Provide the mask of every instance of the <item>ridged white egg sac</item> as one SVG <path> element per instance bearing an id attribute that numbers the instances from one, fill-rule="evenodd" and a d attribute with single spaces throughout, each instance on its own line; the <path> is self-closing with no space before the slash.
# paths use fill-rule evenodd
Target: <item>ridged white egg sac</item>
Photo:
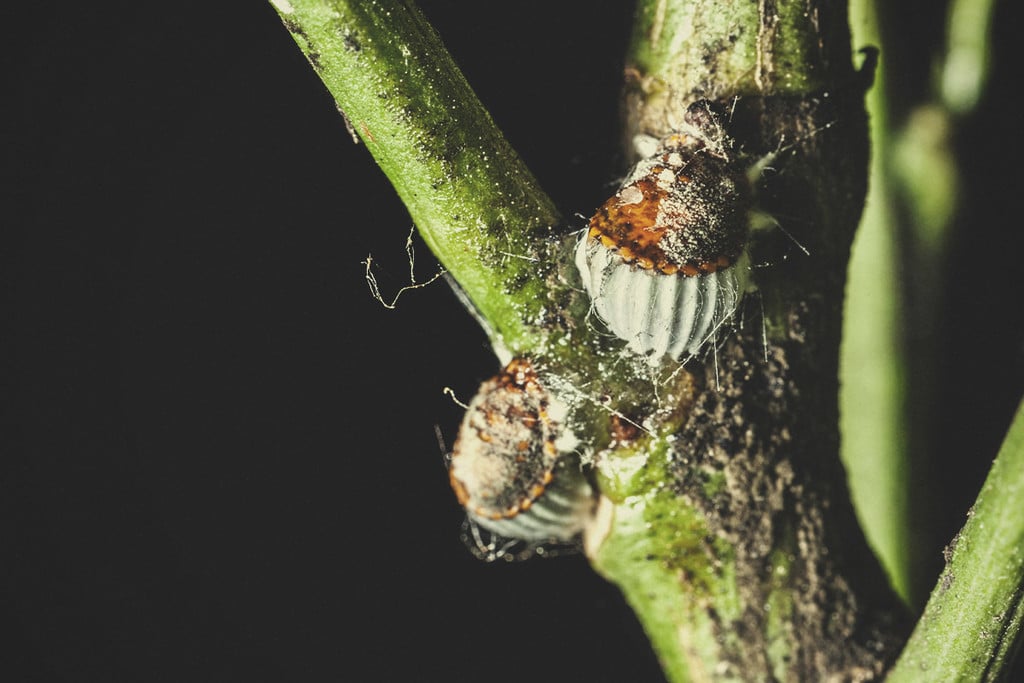
<path id="1" fill-rule="evenodd" d="M 560 460 L 553 473 L 553 480 L 528 508 L 508 517 L 493 518 L 468 512 L 468 516 L 480 526 L 504 538 L 535 542 L 564 542 L 572 540 L 581 532 L 593 513 L 594 505 L 594 492 L 579 467 L 578 461 L 574 458 Z"/>
<path id="2" fill-rule="evenodd" d="M 745 287 L 746 259 L 741 259 L 733 266 L 704 275 L 687 276 L 680 273 L 668 274 L 623 261 L 616 251 L 607 248 L 584 233 L 577 246 L 575 260 L 596 314 L 616 336 L 625 341 L 632 352 L 646 357 L 650 365 L 658 365 L 666 355 L 676 361 L 694 358 L 710 343 L 719 337 L 719 332 L 735 312 Z"/>
<path id="3" fill-rule="evenodd" d="M 597 316 L 635 353 L 645 356 L 650 364 L 657 365 L 667 356 L 679 362 L 698 356 L 735 312 L 746 285 L 748 270 L 745 257 L 752 213 L 753 193 L 751 182 L 710 102 L 697 101 L 687 109 L 685 129 L 669 135 L 648 149 L 654 152 L 635 164 L 616 193 L 596 209 L 576 248 L 575 263 Z"/>
<path id="4" fill-rule="evenodd" d="M 453 449 L 449 474 L 452 487 L 471 521 L 501 537 L 539 543 L 569 541 L 580 533 L 594 510 L 594 493 L 575 456 L 559 452 L 562 434 L 559 420 L 564 417 L 565 408 L 545 390 L 530 363 L 524 359 L 514 359 L 499 375 L 484 382 L 469 405 Z"/>

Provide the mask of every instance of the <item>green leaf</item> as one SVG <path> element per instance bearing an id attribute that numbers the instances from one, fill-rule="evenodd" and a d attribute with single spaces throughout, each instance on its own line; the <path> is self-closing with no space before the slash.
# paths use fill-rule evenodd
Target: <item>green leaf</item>
<path id="1" fill-rule="evenodd" d="M 879 556 L 894 587 L 905 601 L 911 598 L 910 511 L 905 404 L 906 378 L 898 273 L 897 219 L 892 208 L 889 113 L 886 97 L 885 59 L 867 96 L 872 148 L 869 192 L 851 252 L 844 309 L 844 326 L 840 361 L 841 383 L 840 406 L 843 460 L 849 474 L 850 488 L 859 519 L 873 548 Z M 879 46 L 881 38 L 872 0 L 861 0 L 852 4 L 851 18 L 856 44 Z"/>

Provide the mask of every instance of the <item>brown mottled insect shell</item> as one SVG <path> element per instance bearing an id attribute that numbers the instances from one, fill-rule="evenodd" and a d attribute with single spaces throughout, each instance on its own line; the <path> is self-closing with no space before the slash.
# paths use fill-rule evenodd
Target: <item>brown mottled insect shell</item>
<path id="1" fill-rule="evenodd" d="M 469 406 L 454 445 L 449 473 L 452 488 L 472 521 L 503 537 L 537 542 L 570 540 L 581 531 L 593 508 L 593 493 L 575 458 L 560 454 L 556 445 L 560 432 L 557 421 L 565 410 L 549 396 L 527 359 L 515 359 L 497 376 L 484 382 Z"/>
<path id="2" fill-rule="evenodd" d="M 699 135 L 676 133 L 662 140 L 654 154 L 636 164 L 613 196 L 597 209 L 577 246 L 575 261 L 596 313 L 616 335 L 627 342 L 630 349 L 657 364 L 666 354 L 676 360 L 696 355 L 735 310 L 746 284 L 745 250 L 753 195 L 743 168 L 733 158 L 728 140 L 709 141 Z"/>

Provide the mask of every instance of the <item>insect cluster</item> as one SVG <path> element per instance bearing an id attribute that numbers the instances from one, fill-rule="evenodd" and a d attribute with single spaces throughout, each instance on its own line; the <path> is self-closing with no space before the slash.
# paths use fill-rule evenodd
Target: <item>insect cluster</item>
<path id="1" fill-rule="evenodd" d="M 647 155 L 632 168 L 615 194 L 597 209 L 576 246 L 575 263 L 595 313 L 631 351 L 657 366 L 667 357 L 684 362 L 714 343 L 720 328 L 730 321 L 747 286 L 747 245 L 753 212 L 753 182 L 710 102 L 699 100 L 687 109 L 682 129 L 659 140 L 647 140 Z M 452 452 L 450 482 L 471 523 L 505 538 L 537 543 L 570 541 L 584 530 L 594 511 L 594 493 L 576 457 L 563 445 L 565 408 L 545 388 L 531 362 L 519 357 L 494 378 L 484 382 L 468 407 Z"/>
<path id="2" fill-rule="evenodd" d="M 531 363 L 521 358 L 514 360 L 498 375 L 484 382 L 468 407 L 453 448 L 449 477 L 457 498 L 472 522 L 503 537 L 541 543 L 569 541 L 581 531 L 593 508 L 592 490 L 577 462 L 566 454 L 561 423 L 565 410 L 542 385 Z"/>
<path id="3" fill-rule="evenodd" d="M 598 318 L 636 354 L 646 356 L 650 365 L 658 365 L 666 355 L 678 362 L 698 355 L 734 313 L 746 286 L 748 266 L 745 257 L 753 198 L 752 185 L 715 111 L 707 101 L 697 101 L 686 110 L 684 128 L 654 143 L 652 153 L 633 166 L 616 193 L 595 212 L 577 245 L 575 263 Z"/>

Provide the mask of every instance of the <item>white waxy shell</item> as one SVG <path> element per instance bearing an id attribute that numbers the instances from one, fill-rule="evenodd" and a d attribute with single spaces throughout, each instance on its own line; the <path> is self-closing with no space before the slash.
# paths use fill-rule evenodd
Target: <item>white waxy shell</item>
<path id="1" fill-rule="evenodd" d="M 569 541 L 579 533 L 590 517 L 594 506 L 593 492 L 575 456 L 560 452 L 563 434 L 557 418 L 564 415 L 564 406 L 553 399 L 541 384 L 529 361 L 517 357 L 498 375 L 484 382 L 469 405 L 454 445 L 449 473 L 452 486 L 469 519 L 478 525 L 502 537 L 532 542 Z"/>
<path id="2" fill-rule="evenodd" d="M 579 534 L 593 513 L 594 505 L 593 490 L 581 471 L 575 458 L 561 458 L 555 469 L 554 480 L 527 510 L 506 518 L 494 519 L 477 515 L 467 509 L 467 515 L 480 526 L 502 537 L 533 542 L 548 542 L 569 541 Z"/>
<path id="3" fill-rule="evenodd" d="M 699 354 L 735 312 L 745 287 L 747 265 L 744 257 L 731 266 L 706 275 L 686 276 L 680 273 L 667 274 L 625 262 L 615 251 L 589 237 L 585 229 L 577 245 L 575 263 L 597 315 L 616 336 L 626 341 L 630 350 L 646 357 L 651 365 L 658 365 L 665 356 L 684 361 Z"/>

